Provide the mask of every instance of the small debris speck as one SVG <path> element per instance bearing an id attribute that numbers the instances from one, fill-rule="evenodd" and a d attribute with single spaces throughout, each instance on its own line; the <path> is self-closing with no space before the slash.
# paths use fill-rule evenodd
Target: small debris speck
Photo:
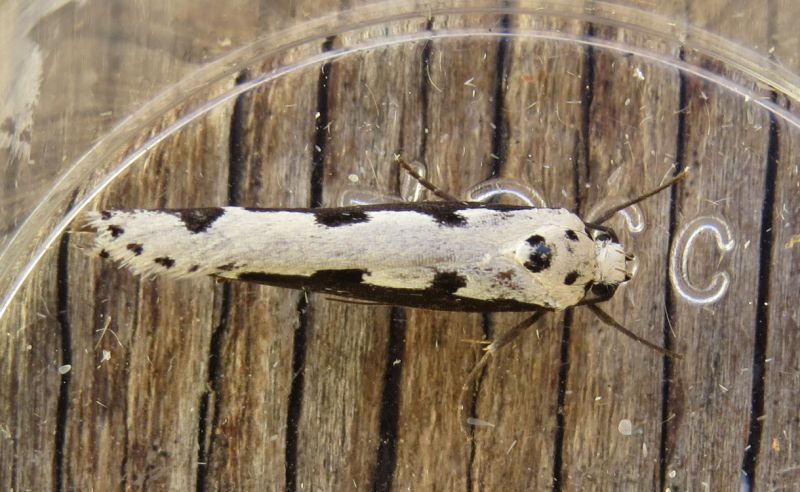
<path id="1" fill-rule="evenodd" d="M 496 426 L 493 423 L 479 419 L 475 418 L 468 418 L 467 423 L 472 426 L 479 427 L 488 427 L 492 428 Z"/>

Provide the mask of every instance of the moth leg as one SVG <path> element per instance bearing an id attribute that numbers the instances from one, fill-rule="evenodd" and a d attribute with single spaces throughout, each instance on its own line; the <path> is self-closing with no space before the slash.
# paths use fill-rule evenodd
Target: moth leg
<path id="1" fill-rule="evenodd" d="M 623 334 L 636 341 L 662 354 L 674 359 L 683 359 L 683 355 L 666 349 L 650 342 L 640 337 L 626 328 L 597 306 L 591 303 L 587 303 L 586 306 L 604 323 L 616 329 Z"/>
<path id="2" fill-rule="evenodd" d="M 463 201 L 441 189 L 431 182 L 422 176 L 399 155 L 395 155 L 395 160 L 404 170 L 424 187 L 430 191 L 436 196 L 444 200 L 458 202 Z"/>
<path id="3" fill-rule="evenodd" d="M 497 351 L 515 340 L 526 330 L 537 322 L 547 311 L 536 311 L 536 312 L 498 337 L 490 344 L 484 348 L 484 354 L 468 375 L 461 389 L 459 400 L 458 413 L 460 423 L 465 436 L 470 439 L 469 433 L 470 429 L 468 425 L 470 417 L 465 418 L 464 414 L 470 402 L 470 397 L 473 393 L 474 384 L 491 359 Z"/>

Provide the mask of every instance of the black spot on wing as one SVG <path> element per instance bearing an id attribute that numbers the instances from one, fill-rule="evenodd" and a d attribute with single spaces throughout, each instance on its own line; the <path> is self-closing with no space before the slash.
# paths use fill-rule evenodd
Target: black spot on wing
<path id="1" fill-rule="evenodd" d="M 363 278 L 368 272 L 362 269 L 343 269 L 341 270 L 320 270 L 311 275 L 310 278 L 313 282 L 323 285 L 359 284 L 363 283 Z"/>
<path id="2" fill-rule="evenodd" d="M 544 238 L 540 235 L 533 235 L 526 239 L 531 248 L 528 261 L 524 263 L 524 266 L 532 272 L 537 273 L 547 269 L 551 265 L 553 253 L 551 248 L 546 243 Z"/>
<path id="3" fill-rule="evenodd" d="M 114 225 L 108 225 L 108 230 L 113 238 L 117 238 L 123 234 L 125 233 L 124 229 L 118 226 Z"/>
<path id="4" fill-rule="evenodd" d="M 466 278 L 456 272 L 441 271 L 435 274 L 432 284 L 426 291 L 436 295 L 453 295 L 460 289 L 466 286 Z"/>
<path id="5" fill-rule="evenodd" d="M 438 224 L 448 227 L 462 227 L 467 225 L 467 220 L 460 212 L 463 210 L 473 208 L 480 208 L 482 207 L 456 202 L 422 202 L 415 204 L 393 204 L 391 209 L 411 211 L 426 215 L 434 219 Z M 397 205 L 406 205 L 401 207 Z"/>
<path id="6" fill-rule="evenodd" d="M 174 211 L 185 225 L 186 229 L 195 234 L 206 231 L 216 220 L 225 214 L 225 210 L 218 207 L 210 208 L 184 209 Z"/>
<path id="7" fill-rule="evenodd" d="M 314 292 L 322 292 L 341 295 L 358 291 L 362 291 L 366 284 L 363 283 L 363 277 L 369 272 L 361 269 L 344 269 L 340 270 L 321 270 L 307 276 L 301 275 L 294 275 L 276 274 L 264 272 L 242 272 L 236 276 L 240 280 L 275 286 L 306 290 Z"/>
<path id="8" fill-rule="evenodd" d="M 520 210 L 527 210 L 533 208 L 529 206 L 512 205 L 495 203 L 480 203 L 478 207 L 470 207 L 473 208 L 482 208 L 488 210 L 507 212 L 510 212 Z"/>
<path id="9" fill-rule="evenodd" d="M 528 244 L 535 248 L 536 247 L 546 244 L 545 238 L 543 236 L 536 234 L 538 235 L 533 235 L 529 237 L 526 241 L 528 242 Z"/>
<path id="10" fill-rule="evenodd" d="M 467 222 L 466 218 L 457 211 L 453 210 L 438 210 L 424 211 L 423 209 L 423 213 L 431 216 L 436 222 L 444 226 L 451 227 L 462 227 L 466 226 Z"/>
<path id="11" fill-rule="evenodd" d="M 141 255 L 143 252 L 143 245 L 138 243 L 129 243 L 126 247 L 128 250 L 132 252 L 137 256 Z"/>
<path id="12" fill-rule="evenodd" d="M 572 271 L 565 276 L 564 280 L 564 284 L 567 285 L 573 285 L 578 278 L 579 277 L 579 273 L 575 271 Z"/>
<path id="13" fill-rule="evenodd" d="M 104 210 L 100 212 L 100 215 L 103 220 L 108 220 L 112 217 L 112 213 L 110 211 Z"/>
<path id="14" fill-rule="evenodd" d="M 241 272 L 235 277 L 239 280 L 269 285 L 299 289 L 304 288 L 303 283 L 310 278 L 306 276 L 274 274 L 263 272 Z"/>
<path id="15" fill-rule="evenodd" d="M 575 231 L 571 230 L 572 229 L 567 229 L 565 232 L 565 237 L 571 241 L 578 241 L 579 239 Z"/>
<path id="16" fill-rule="evenodd" d="M 110 256 L 109 252 L 108 251 L 103 249 L 99 253 L 99 257 L 104 259 L 108 259 Z"/>
<path id="17" fill-rule="evenodd" d="M 323 270 L 308 276 L 275 274 L 262 272 L 242 272 L 236 276 L 240 280 L 281 287 L 307 290 L 313 292 L 320 292 L 347 298 L 364 300 L 380 304 L 462 312 L 480 312 L 511 311 L 518 312 L 549 308 L 544 306 L 507 299 L 481 300 L 456 296 L 450 292 L 458 289 L 465 280 L 452 272 L 442 272 L 428 289 L 407 289 L 377 286 L 363 282 L 363 278 L 369 272 L 359 269 L 347 269 L 345 270 Z"/>
<path id="18" fill-rule="evenodd" d="M 233 270 L 236 266 L 235 262 L 231 262 L 217 267 L 217 270 L 227 272 Z"/>
<path id="19" fill-rule="evenodd" d="M 467 222 L 461 211 L 475 209 L 482 209 L 500 212 L 499 217 L 510 217 L 514 211 L 529 209 L 532 207 L 500 204 L 490 204 L 467 202 L 451 202 L 438 201 L 434 202 L 407 202 L 352 206 L 326 209 L 316 208 L 269 208 L 245 207 L 244 210 L 256 213 L 289 212 L 302 214 L 306 213 L 317 214 L 321 212 L 334 216 L 347 213 L 352 215 L 345 219 L 346 223 L 369 220 L 368 212 L 413 212 L 429 216 L 442 225 L 451 226 L 465 226 Z M 367 220 L 363 220 L 358 217 L 366 216 Z"/>
<path id="20" fill-rule="evenodd" d="M 199 270 L 200 266 L 201 265 L 194 264 L 188 269 L 188 273 L 193 273 Z"/>
<path id="21" fill-rule="evenodd" d="M 327 227 L 336 227 L 368 222 L 370 218 L 365 211 L 354 207 L 345 207 L 343 208 L 322 208 L 314 211 L 314 215 L 317 223 Z"/>
<path id="22" fill-rule="evenodd" d="M 156 263 L 162 266 L 167 269 L 172 268 L 175 264 L 175 260 L 171 258 L 167 257 L 159 257 L 152 260 Z"/>

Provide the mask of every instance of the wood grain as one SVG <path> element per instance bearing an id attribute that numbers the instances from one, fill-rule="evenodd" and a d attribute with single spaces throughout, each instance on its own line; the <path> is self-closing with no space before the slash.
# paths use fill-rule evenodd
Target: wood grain
<path id="1" fill-rule="evenodd" d="M 483 317 L 478 314 L 451 313 L 411 310 L 408 316 L 405 365 L 402 372 L 400 418 L 395 487 L 406 488 L 416 485 L 425 488 L 467 488 L 472 450 L 461 432 L 457 413 L 458 395 L 465 376 L 478 355 L 478 346 L 465 341 L 483 339 Z M 423 53 L 420 86 L 422 128 L 424 132 L 416 158 L 428 164 L 429 178 L 451 193 L 460 196 L 469 185 L 491 175 L 493 163 L 491 156 L 493 132 L 491 117 L 499 74 L 494 71 L 497 63 L 498 44 L 478 41 L 441 39 L 431 41 Z M 457 24 L 448 24 L 446 20 L 433 19 L 430 29 L 458 28 L 477 22 L 500 27 L 500 17 L 465 18 Z M 443 475 L 437 470 L 453 470 Z M 429 379 L 437 374 L 435 385 Z M 433 452 L 419 452 L 424 449 L 437 450 Z"/>
<path id="2" fill-rule="evenodd" d="M 484 423 L 463 436 L 455 406 L 463 380 L 481 353 L 479 342 L 503 332 L 523 315 L 446 313 L 346 303 L 323 296 L 253 285 L 141 278 L 91 255 L 91 237 L 73 233 L 49 253 L 0 324 L 0 456 L 0 487 L 13 490 L 206 489 L 286 490 L 503 489 L 731 489 L 750 479 L 757 488 L 793 488 L 800 482 L 798 399 L 800 384 L 797 290 L 799 257 L 798 130 L 749 101 L 709 82 L 635 55 L 586 45 L 512 36 L 438 37 L 447 30 L 491 27 L 493 32 L 545 30 L 640 46 L 726 75 L 795 112 L 794 103 L 751 83 L 724 66 L 678 44 L 657 43 L 621 26 L 591 25 L 550 16 L 461 15 L 404 18 L 370 28 L 362 27 L 260 59 L 208 90 L 216 95 L 294 62 L 406 33 L 423 33 L 419 40 L 380 46 L 315 63 L 248 91 L 162 142 L 104 193 L 95 207 L 331 206 L 356 193 L 397 200 L 408 180 L 392 162 L 395 152 L 426 164 L 430 179 L 455 195 L 492 176 L 509 177 L 536 189 L 550 206 L 564 206 L 583 214 L 653 187 L 676 167 L 693 167 L 688 181 L 641 204 L 645 231 L 632 231 L 620 215 L 609 221 L 638 260 L 637 275 L 603 308 L 643 338 L 677 349 L 686 359 L 672 362 L 618 334 L 581 309 L 550 314 L 497 356 L 480 378 L 471 412 Z M 156 7 L 108 5 L 83 26 L 103 40 L 109 29 L 118 44 L 94 47 L 103 70 L 88 57 L 53 61 L 52 68 L 69 74 L 65 91 L 98 84 L 97 108 L 112 103 L 122 113 L 133 111 L 153 84 L 176 80 L 233 45 L 308 17 L 314 8 L 333 9 L 329 2 L 278 4 L 240 1 L 218 19 L 184 1 Z M 687 261 L 690 281 L 703 286 L 721 269 L 733 282 L 720 303 L 694 304 L 669 280 L 670 260 L 681 228 L 697 217 L 713 217 L 730 224 L 737 247 L 722 254 L 706 232 L 700 235 Z M 108 128 L 88 107 L 52 124 L 53 143 L 34 148 L 37 160 L 75 156 L 89 145 L 86 134 Z M 795 26 L 756 8 L 747 11 L 750 46 L 776 44 L 775 56 L 797 72 Z M 668 10 L 697 25 L 734 29 L 738 18 L 724 20 L 728 2 L 672 2 Z M 177 27 L 158 21 L 152 33 L 131 32 L 114 20 L 123 14 L 185 21 Z M 180 117 L 191 106 L 187 101 L 119 151 L 124 155 Z M 220 42 L 185 41 L 193 30 L 203 33 L 220 23 Z M 152 72 L 130 73 L 145 62 L 159 67 Z M 57 126 L 66 121 L 86 121 L 86 129 Z M 125 92 L 101 88 L 114 83 L 126 85 Z M 55 101 L 56 87 L 43 89 Z"/>
<path id="3" fill-rule="evenodd" d="M 223 289 L 220 318 L 223 322 L 216 328 L 210 363 L 215 369 L 209 380 L 208 407 L 205 436 L 205 457 L 208 467 L 200 479 L 213 488 L 226 489 L 236 486 L 251 488 L 283 482 L 287 474 L 286 436 L 295 431 L 289 419 L 289 399 L 297 376 L 293 367 L 294 334 L 303 328 L 298 310 L 303 294 L 263 286 L 230 284 Z M 308 206 L 310 201 L 310 178 L 312 170 L 312 151 L 308 143 L 314 136 L 318 71 L 310 69 L 295 73 L 276 84 L 260 88 L 238 99 L 233 111 L 230 152 L 231 174 L 236 176 L 229 183 L 229 202 L 234 204 L 273 205 L 292 207 Z M 293 61 L 288 59 L 270 59 L 253 71 L 259 73 Z M 309 56 L 319 53 L 321 46 L 317 46 L 299 56 Z M 242 83 L 248 79 L 249 71 L 240 77 Z M 286 134 L 287 124 L 294 129 Z"/>
<path id="4" fill-rule="evenodd" d="M 663 358 L 604 326 L 589 311 L 576 309 L 569 356 L 570 371 L 564 411 L 566 415 L 563 481 L 570 488 L 590 488 L 598 486 L 659 488 L 659 451 L 661 435 L 661 401 Z M 587 82 L 591 87 L 588 121 L 587 176 L 580 186 L 587 190 L 582 204 L 582 213 L 592 216 L 591 210 L 606 207 L 627 197 L 633 197 L 658 185 L 676 163 L 676 137 L 679 100 L 677 71 L 650 64 L 638 57 L 620 57 L 606 50 L 596 49 L 589 53 Z M 607 223 L 618 232 L 623 243 L 637 258 L 636 285 L 631 284 L 603 308 L 624 325 L 642 337 L 663 345 L 664 301 L 663 294 L 669 239 L 669 192 L 664 192 L 640 204 L 644 231 L 636 232 L 620 213 Z M 624 29 L 604 28 L 604 32 L 595 32 L 605 38 L 623 40 L 634 45 L 640 42 L 637 35 Z M 631 431 L 620 431 L 626 424 Z M 607 470 L 620 470 L 611 475 Z"/>
<path id="5" fill-rule="evenodd" d="M 550 313 L 512 346 L 498 356 L 482 381 L 477 414 L 483 419 L 494 423 L 496 427 L 476 430 L 475 487 L 501 488 L 508 483 L 541 490 L 550 487 L 553 482 L 557 439 L 559 432 L 559 380 L 564 362 L 561 358 L 564 313 Z M 578 47 L 554 43 L 537 43 L 533 50 L 525 40 L 513 39 L 508 43 L 504 77 L 503 121 L 505 146 L 501 155 L 500 175 L 516 176 L 535 187 L 550 206 L 574 209 L 576 204 L 575 171 L 583 167 L 583 104 L 585 51 Z M 548 28 L 580 33 L 581 25 L 541 20 L 525 25 L 516 25 L 512 28 Z M 496 314 L 492 318 L 493 331 L 499 334 L 528 315 Z"/>
<path id="6" fill-rule="evenodd" d="M 667 407 L 668 454 L 666 464 L 667 484 L 672 487 L 683 488 L 700 482 L 712 488 L 736 486 L 743 467 L 743 459 L 732 459 L 729 449 L 745 450 L 748 445 L 748 428 L 750 423 L 754 356 L 758 333 L 756 320 L 760 246 L 757 239 L 760 235 L 765 171 L 769 158 L 770 125 L 765 114 L 748 106 L 743 100 L 710 88 L 707 83 L 686 79 L 682 144 L 683 165 L 693 168 L 692 178 L 678 190 L 677 209 L 680 217 L 719 217 L 730 224 L 742 241 L 724 268 L 734 276 L 727 295 L 729 302 L 698 309 L 686 303 L 675 302 L 669 316 L 675 334 L 677 350 L 686 354 L 686 359 L 674 365 L 670 395 Z M 713 260 L 718 254 L 707 236 L 703 248 L 698 248 L 691 257 L 691 274 L 697 283 L 707 283 L 719 266 Z M 754 10 L 751 17 L 754 27 L 749 33 L 754 44 L 764 42 L 766 37 L 764 13 Z M 701 25 L 714 16 L 710 9 L 693 11 Z"/>

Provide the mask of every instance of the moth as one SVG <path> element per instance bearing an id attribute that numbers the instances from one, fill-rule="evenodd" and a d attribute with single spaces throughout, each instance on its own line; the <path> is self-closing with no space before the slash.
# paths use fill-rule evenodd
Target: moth
<path id="1" fill-rule="evenodd" d="M 438 188 L 398 157 L 400 166 L 443 201 L 397 203 L 329 208 L 251 208 L 231 207 L 143 210 L 114 210 L 89 213 L 88 219 L 102 257 L 113 259 L 141 275 L 160 274 L 178 278 L 207 276 L 324 293 L 341 298 L 407 307 L 466 312 L 520 311 L 534 313 L 489 344 L 461 389 L 459 412 L 464 412 L 474 382 L 492 355 L 538 321 L 546 313 L 584 304 L 597 314 L 600 320 L 647 346 L 671 356 L 678 356 L 633 334 L 596 306 L 612 297 L 620 284 L 630 280 L 632 255 L 626 252 L 613 229 L 603 224 L 617 212 L 665 189 L 687 176 L 683 172 L 647 193 L 605 211 L 592 223 L 565 209 L 464 202 Z"/>

